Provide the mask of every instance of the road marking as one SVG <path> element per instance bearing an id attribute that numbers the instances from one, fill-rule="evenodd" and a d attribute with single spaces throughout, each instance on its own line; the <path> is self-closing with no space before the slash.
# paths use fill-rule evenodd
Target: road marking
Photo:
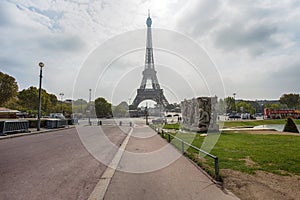
<path id="1" fill-rule="evenodd" d="M 122 144 L 115 155 L 110 164 L 106 169 L 102 175 L 99 181 L 95 187 L 93 191 L 88 199 L 89 200 L 103 200 L 109 184 L 113 176 L 120 161 L 125 150 L 127 144 L 133 131 L 133 128 L 131 128 L 131 129 L 127 136 L 124 140 Z"/>

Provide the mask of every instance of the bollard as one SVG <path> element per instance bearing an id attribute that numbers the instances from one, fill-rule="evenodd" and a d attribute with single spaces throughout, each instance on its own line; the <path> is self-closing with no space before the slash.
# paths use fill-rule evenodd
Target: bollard
<path id="1" fill-rule="evenodd" d="M 161 136 L 163 139 L 164 137 L 164 131 L 162 129 Z"/>
<path id="2" fill-rule="evenodd" d="M 132 127 L 132 122 L 129 123 L 130 127 Z"/>
<path id="3" fill-rule="evenodd" d="M 216 181 L 220 181 L 219 170 L 218 157 L 217 157 L 214 159 L 215 163 L 214 161 L 215 167 L 215 175 Z"/>
<path id="4" fill-rule="evenodd" d="M 168 141 L 170 144 L 171 137 L 170 139 L 170 134 L 168 134 Z"/>
<path id="5" fill-rule="evenodd" d="M 119 124 L 119 126 L 122 126 L 122 121 L 120 121 Z"/>
<path id="6" fill-rule="evenodd" d="M 184 143 L 185 142 L 181 141 L 181 151 L 183 155 L 184 153 Z"/>

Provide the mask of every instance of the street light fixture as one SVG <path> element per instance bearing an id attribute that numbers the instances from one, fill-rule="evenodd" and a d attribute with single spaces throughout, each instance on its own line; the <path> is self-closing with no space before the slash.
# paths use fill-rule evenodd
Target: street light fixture
<path id="1" fill-rule="evenodd" d="M 40 69 L 40 73 L 39 86 L 39 100 L 38 115 L 38 120 L 37 127 L 37 131 L 40 131 L 41 117 L 41 95 L 42 79 L 42 68 L 44 67 L 44 63 L 42 62 L 40 62 L 39 65 Z"/>
<path id="2" fill-rule="evenodd" d="M 236 114 L 236 104 L 235 99 L 236 93 L 233 93 L 234 99 L 234 110 Z"/>
<path id="3" fill-rule="evenodd" d="M 91 124 L 91 89 L 89 89 L 89 115 L 88 122 L 90 126 Z"/>
<path id="4" fill-rule="evenodd" d="M 64 93 L 60 93 L 59 95 L 61 96 L 61 111 L 63 114 L 63 110 L 62 106 Z"/>

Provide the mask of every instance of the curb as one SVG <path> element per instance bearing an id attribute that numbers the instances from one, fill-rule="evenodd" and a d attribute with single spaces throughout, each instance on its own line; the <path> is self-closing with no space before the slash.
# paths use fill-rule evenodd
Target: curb
<path id="1" fill-rule="evenodd" d="M 133 131 L 133 128 L 131 127 L 129 132 L 125 139 L 123 141 L 120 147 L 114 156 L 112 160 L 103 173 L 99 181 L 93 190 L 88 199 L 89 200 L 103 200 L 104 198 L 112 178 L 113 177 L 121 159 L 128 143 L 130 138 Z"/>
<path id="2" fill-rule="evenodd" d="M 22 133 L 11 134 L 3 136 L 0 136 L 0 140 L 9 139 L 18 137 L 27 136 L 38 134 L 52 132 L 60 130 L 65 130 L 75 128 L 75 126 L 71 126 L 63 128 L 52 129 L 48 129 L 39 131 L 35 131 Z"/>

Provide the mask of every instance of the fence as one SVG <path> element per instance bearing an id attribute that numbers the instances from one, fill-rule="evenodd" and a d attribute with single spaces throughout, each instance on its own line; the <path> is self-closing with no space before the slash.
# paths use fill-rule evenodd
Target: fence
<path id="1" fill-rule="evenodd" d="M 201 153 L 206 155 L 213 159 L 214 159 L 214 164 L 215 180 L 217 181 L 221 181 L 221 180 L 219 172 L 219 166 L 218 157 L 211 154 L 195 146 L 190 144 L 179 138 L 167 132 L 164 132 L 162 129 L 161 132 L 157 129 L 156 130 L 159 135 L 160 133 L 162 138 L 166 138 L 169 143 L 174 139 L 178 140 L 181 144 L 179 148 L 180 149 L 182 154 L 186 153 L 185 152 L 185 146 L 190 147 Z M 167 137 L 164 136 L 166 135 Z"/>
<path id="2" fill-rule="evenodd" d="M 63 119 L 47 119 L 45 123 L 46 123 L 46 128 L 51 129 L 58 128 L 62 128 L 66 126 L 67 124 L 67 120 Z"/>
<path id="3" fill-rule="evenodd" d="M 28 132 L 29 124 L 29 122 L 27 121 L 0 121 L 0 135 L 4 135 L 8 133 L 19 132 Z"/>

